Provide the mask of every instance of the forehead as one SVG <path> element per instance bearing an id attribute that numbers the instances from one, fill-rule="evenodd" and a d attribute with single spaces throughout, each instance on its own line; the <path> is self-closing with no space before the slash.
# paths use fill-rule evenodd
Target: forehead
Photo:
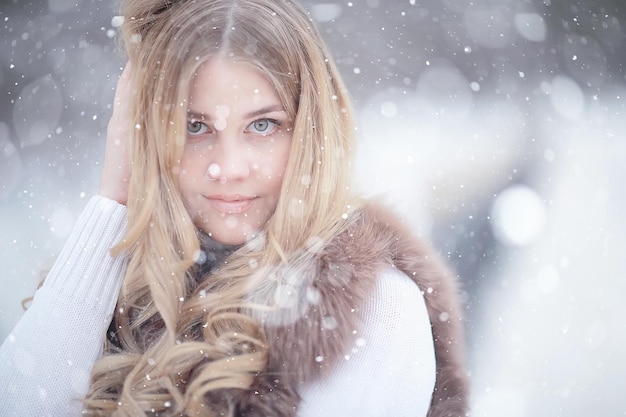
<path id="1" fill-rule="evenodd" d="M 212 58 L 201 65 L 194 74 L 191 81 L 188 108 L 188 114 L 207 119 L 227 118 L 232 120 L 241 119 L 247 122 L 256 114 L 265 113 L 268 109 L 283 111 L 284 107 L 278 93 L 274 87 L 263 74 L 249 63 L 227 58 Z"/>
<path id="2" fill-rule="evenodd" d="M 265 76 L 251 65 L 242 61 L 230 58 L 212 58 L 201 65 L 196 71 L 191 79 L 190 92 L 190 100 L 196 101 L 207 96 L 216 97 L 222 99 L 249 99 L 255 96 L 278 96 L 273 85 L 269 82 Z"/>

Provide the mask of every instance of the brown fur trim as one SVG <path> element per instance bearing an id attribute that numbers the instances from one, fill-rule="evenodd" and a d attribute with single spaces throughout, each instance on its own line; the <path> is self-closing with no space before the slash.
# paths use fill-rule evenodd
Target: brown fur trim
<path id="1" fill-rule="evenodd" d="M 282 384 L 276 377 L 266 373 L 257 376 L 252 386 L 248 390 L 234 389 L 223 389 L 210 392 L 206 397 L 206 403 L 212 416 L 261 417 L 279 417 L 296 416 L 298 404 L 300 403 L 300 397 L 295 387 Z"/>
<path id="2" fill-rule="evenodd" d="M 433 251 L 409 233 L 401 220 L 382 207 L 370 204 L 357 213 L 358 217 L 350 227 L 314 254 L 306 254 L 304 264 L 290 274 L 296 277 L 287 278 L 294 308 L 279 310 L 278 315 L 267 316 L 266 328 L 270 357 L 267 371 L 256 378 L 253 388 L 255 394 L 246 398 L 247 405 L 239 408 L 241 416 L 251 417 L 259 415 L 287 417 L 295 416 L 300 399 L 293 391 L 299 384 L 316 379 L 335 364 L 354 341 L 365 300 L 373 291 L 379 271 L 386 266 L 396 267 L 412 278 L 424 294 L 433 332 L 437 369 L 436 382 L 428 417 L 458 417 L 466 415 L 469 386 L 463 360 L 464 345 L 462 316 L 456 281 Z"/>

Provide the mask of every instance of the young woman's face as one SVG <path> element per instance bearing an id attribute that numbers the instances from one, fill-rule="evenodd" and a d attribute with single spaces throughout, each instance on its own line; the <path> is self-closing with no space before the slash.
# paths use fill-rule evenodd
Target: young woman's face
<path id="1" fill-rule="evenodd" d="M 200 67 L 191 82 L 187 123 L 187 138 L 180 166 L 179 183 L 183 200 L 188 211 L 197 226 L 220 243 L 231 245 L 244 243 L 261 229 L 275 210 L 290 150 L 292 133 L 291 122 L 274 88 L 267 79 L 251 67 L 227 58 L 213 58 Z"/>

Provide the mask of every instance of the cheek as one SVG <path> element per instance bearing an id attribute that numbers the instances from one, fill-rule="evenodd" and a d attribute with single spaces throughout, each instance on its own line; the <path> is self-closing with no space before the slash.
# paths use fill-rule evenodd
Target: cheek
<path id="1" fill-rule="evenodd" d="M 286 169 L 289 157 L 290 151 L 290 140 L 288 143 L 281 147 L 276 154 L 273 168 L 273 172 L 276 177 L 282 180 Z"/>
<path id="2" fill-rule="evenodd" d="M 278 180 L 280 182 L 283 178 L 289 156 L 289 152 L 290 148 L 288 144 L 279 143 L 279 144 L 274 143 L 272 146 L 261 150 L 254 155 L 251 167 L 256 174 L 257 178 L 261 179 L 274 181 Z"/>
<path id="3" fill-rule="evenodd" d="M 186 161 L 182 159 L 179 167 L 178 182 L 179 188 L 183 196 L 187 195 L 192 192 L 198 182 L 198 175 L 196 172 L 195 165 L 188 163 L 191 161 Z"/>

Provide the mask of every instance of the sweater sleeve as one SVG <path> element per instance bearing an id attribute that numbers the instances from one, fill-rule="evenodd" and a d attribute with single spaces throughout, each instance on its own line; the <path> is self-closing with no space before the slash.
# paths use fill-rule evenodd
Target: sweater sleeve
<path id="1" fill-rule="evenodd" d="M 302 402 L 298 413 L 298 417 L 317 417 L 333 415 L 370 417 L 379 416 L 411 417 L 427 415 L 435 382 L 436 369 L 433 337 L 424 298 L 417 286 L 402 272 L 389 268 L 381 273 L 374 292 L 366 308 L 361 331 L 350 351 L 345 353 L 344 358 L 327 377 L 301 389 Z"/>
<path id="2" fill-rule="evenodd" d="M 0 402 L 3 416 L 73 416 L 81 414 L 82 406 L 81 401 L 87 393 L 91 368 L 101 352 L 105 331 L 111 319 L 118 295 L 125 267 L 124 256 L 112 257 L 108 252 L 122 237 L 126 227 L 126 210 L 124 206 L 100 196 L 94 196 L 89 201 L 77 221 L 69 237 L 42 286 L 35 294 L 32 304 L 20 319 L 0 348 Z"/>

